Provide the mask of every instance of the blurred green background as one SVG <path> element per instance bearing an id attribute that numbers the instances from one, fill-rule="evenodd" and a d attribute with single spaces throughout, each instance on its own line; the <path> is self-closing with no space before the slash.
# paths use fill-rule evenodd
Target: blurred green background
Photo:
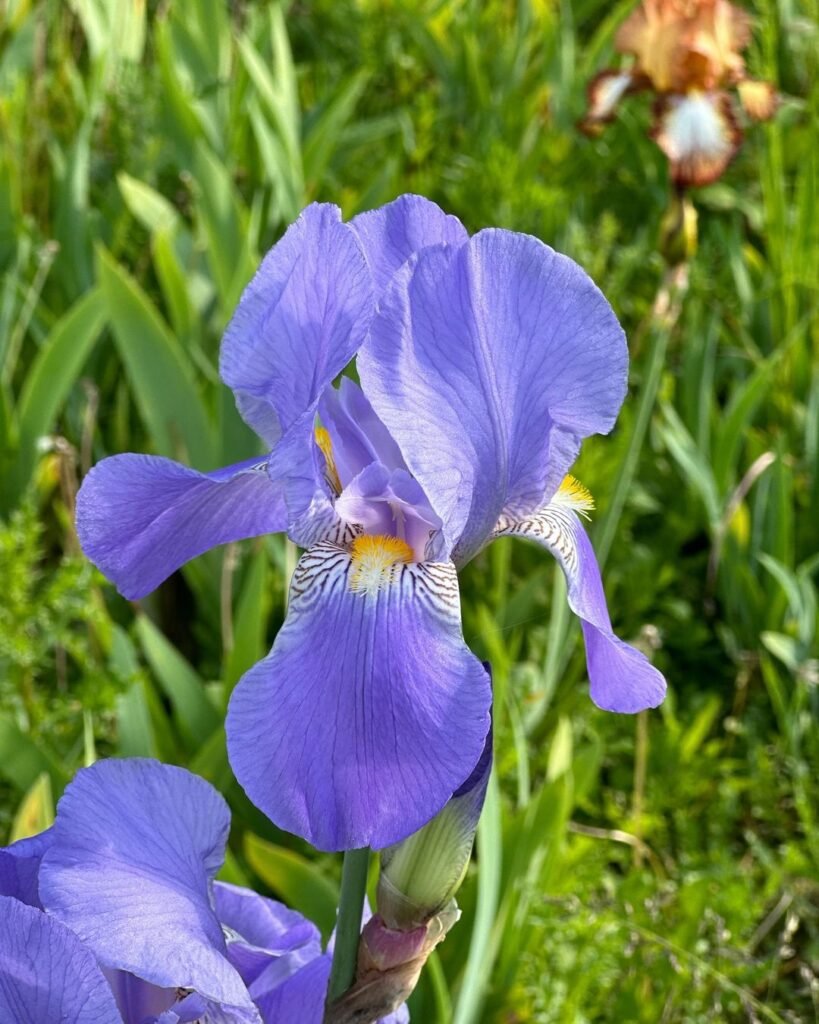
<path id="1" fill-rule="evenodd" d="M 494 544 L 463 573 L 465 636 L 495 668 L 497 772 L 479 834 L 477 856 L 461 895 L 464 917 L 428 968 L 412 1004 L 415 1022 L 805 1022 L 819 1019 L 819 910 L 817 574 L 819 567 L 819 268 L 817 185 L 819 25 L 813 0 L 769 0 L 756 4 L 750 71 L 775 82 L 785 98 L 772 124 L 749 128 L 744 148 L 721 182 L 697 192 L 701 238 L 678 323 L 656 323 L 650 313 L 664 274 L 656 240 L 669 195 L 665 161 L 646 135 L 650 111 L 638 100 L 595 142 L 577 134 L 587 81 L 612 59 L 612 34 L 632 4 L 596 1 L 326 0 L 290 4 L 205 0 L 6 0 L 0 4 L 0 647 L 0 842 L 41 829 L 72 772 L 98 755 L 148 755 L 187 765 L 223 790 L 235 813 L 227 875 L 273 893 L 331 927 L 340 864 L 274 829 L 243 797 L 227 767 L 221 720 L 232 685 L 268 648 L 283 617 L 284 589 L 296 552 L 278 537 L 243 543 L 198 559 L 138 606 L 126 603 L 80 555 L 71 520 L 78 481 L 96 460 L 119 451 L 155 451 L 209 470 L 258 451 L 215 371 L 220 335 L 259 258 L 308 201 L 336 201 L 348 216 L 410 190 L 428 195 L 475 229 L 491 224 L 533 233 L 583 264 L 610 299 L 629 334 L 632 358 L 630 395 L 613 434 L 587 443 L 575 472 L 597 498 L 594 532 L 616 630 L 648 650 L 671 684 L 662 709 L 636 718 L 599 713 L 589 702 L 579 630 L 565 607 L 562 577 L 546 554 L 510 540 Z"/>

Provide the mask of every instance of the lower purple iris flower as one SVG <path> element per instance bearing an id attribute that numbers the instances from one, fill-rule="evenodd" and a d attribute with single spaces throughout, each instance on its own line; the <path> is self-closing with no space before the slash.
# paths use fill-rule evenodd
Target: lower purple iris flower
<path id="1" fill-rule="evenodd" d="M 311 205 L 266 257 L 243 296 L 223 341 L 220 368 L 244 418 L 270 446 L 269 456 L 205 474 L 162 458 L 119 454 L 93 468 L 78 495 L 77 524 L 83 549 L 129 599 L 142 597 L 187 560 L 217 544 L 281 530 L 306 550 L 293 576 L 287 617 L 269 655 L 248 672 L 234 691 L 226 724 L 231 764 L 246 793 L 276 824 L 327 850 L 386 846 L 404 838 L 430 819 L 469 775 L 480 756 L 489 726 L 490 679 L 462 637 L 457 571 L 494 538 L 507 534 L 535 541 L 555 555 L 567 577 L 569 604 L 582 621 L 592 700 L 607 711 L 634 712 L 661 703 L 666 681 L 642 654 L 613 635 L 595 555 L 579 518 L 590 506 L 590 495 L 567 474 L 585 436 L 611 429 L 626 392 L 627 352 L 623 333 L 606 299 L 580 267 L 531 236 L 489 229 L 470 238 L 460 223 L 420 196 L 407 196 L 345 224 L 333 206 Z M 347 376 L 332 384 L 355 357 L 360 386 Z"/>
<path id="2" fill-rule="evenodd" d="M 321 1024 L 330 968 L 331 954 L 323 950 L 318 929 L 301 915 L 250 890 L 213 880 L 223 862 L 230 821 L 226 802 L 207 782 L 179 768 L 148 760 L 103 761 L 79 773 L 60 802 L 53 829 L 0 851 L 0 1021 L 32 1024 Z M 405 1007 L 381 1023 L 406 1024 L 409 1018 Z"/>

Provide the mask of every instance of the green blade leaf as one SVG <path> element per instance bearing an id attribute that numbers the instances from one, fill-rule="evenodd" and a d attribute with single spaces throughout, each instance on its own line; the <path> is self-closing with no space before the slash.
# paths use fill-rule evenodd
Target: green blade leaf
<path id="1" fill-rule="evenodd" d="M 481 1013 L 492 971 L 492 933 L 501 893 L 502 854 L 501 798 L 496 776 L 493 770 L 487 792 L 485 804 L 478 828 L 477 847 L 479 860 L 478 899 L 467 964 L 456 1007 L 454 1024 L 475 1024 L 482 1019 Z"/>
<path id="2" fill-rule="evenodd" d="M 104 248 L 98 247 L 98 273 L 116 343 L 131 384 L 139 410 L 160 454 L 189 462 L 201 469 L 211 469 L 215 464 L 215 437 L 204 406 L 197 392 L 192 368 L 184 352 L 149 299 L 136 283 Z"/>
<path id="3" fill-rule="evenodd" d="M 195 751 L 221 725 L 221 717 L 208 698 L 202 681 L 195 671 L 151 621 L 144 615 L 137 618 L 136 631 L 146 657 L 162 689 L 170 701 L 176 727 L 190 749 Z"/>
<path id="4" fill-rule="evenodd" d="M 99 336 L 105 322 L 106 308 L 104 298 L 100 290 L 95 288 L 80 299 L 55 325 L 35 359 L 26 377 L 18 408 L 19 442 L 16 460 L 4 490 L 4 504 L 13 505 L 26 486 L 34 469 L 37 439 L 52 431 L 58 414 Z"/>
<path id="5" fill-rule="evenodd" d="M 23 799 L 18 809 L 13 822 L 9 841 L 13 842 L 39 834 L 49 828 L 54 823 L 54 802 L 49 772 L 42 772 Z"/>
<path id="6" fill-rule="evenodd" d="M 5 715 L 0 715 L 0 774 L 20 790 L 28 791 L 45 771 L 49 776 L 54 794 L 59 796 L 67 783 L 68 779 L 56 756 L 21 731 L 11 718 Z"/>

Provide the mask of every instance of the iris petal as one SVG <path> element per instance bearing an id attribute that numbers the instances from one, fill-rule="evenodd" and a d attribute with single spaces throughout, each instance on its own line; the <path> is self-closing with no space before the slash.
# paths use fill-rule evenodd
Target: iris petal
<path id="1" fill-rule="evenodd" d="M 446 214 L 434 203 L 419 195 L 405 194 L 385 206 L 357 215 L 349 224 L 356 233 L 363 248 L 372 273 L 377 295 L 384 291 L 395 271 L 416 252 L 431 245 L 444 244 L 458 247 L 469 239 L 466 230 L 456 217 Z"/>
<path id="2" fill-rule="evenodd" d="M 272 483 L 265 470 L 266 459 L 257 457 L 210 473 L 202 473 L 165 458 L 145 455 L 123 454 L 104 459 L 87 474 L 77 498 L 77 531 L 84 552 L 118 588 L 125 598 L 136 599 L 145 596 L 185 562 L 217 545 L 285 529 L 286 511 L 281 489 Z"/>
<path id="3" fill-rule="evenodd" d="M 635 77 L 631 70 L 617 70 L 607 69 L 596 75 L 589 84 L 587 91 L 588 110 L 581 124 L 581 129 L 591 135 L 597 134 L 604 125 L 613 119 L 620 101 L 635 84 Z"/>
<path id="4" fill-rule="evenodd" d="M 294 1021 L 303 1024 L 321 1024 L 324 1016 L 324 1007 L 331 966 L 331 958 L 325 954 L 314 960 L 288 979 L 256 997 L 256 1001 L 265 1024 L 289 1024 Z"/>
<path id="5" fill-rule="evenodd" d="M 228 957 L 239 972 L 249 989 L 263 973 L 267 973 L 269 984 L 272 966 L 276 978 L 285 978 L 322 953 L 319 929 L 300 914 L 273 900 L 261 896 L 248 889 L 217 881 L 213 890 L 216 914 L 226 932 Z"/>
<path id="6" fill-rule="evenodd" d="M 265 1024 L 320 1024 L 324 1018 L 324 1008 L 332 961 L 330 954 L 326 954 L 313 961 L 281 984 L 257 997 L 257 1003 Z M 405 1003 L 397 1010 L 380 1020 L 375 1024 L 409 1024 L 410 1018 L 408 1009 Z"/>
<path id="7" fill-rule="evenodd" d="M 746 113 L 753 119 L 762 121 L 770 119 L 776 111 L 780 99 L 774 87 L 770 82 L 747 79 L 743 79 L 738 84 L 737 88 L 741 104 Z"/>
<path id="8" fill-rule="evenodd" d="M 665 696 L 666 684 L 662 675 L 640 651 L 622 641 L 613 633 L 599 570 L 591 543 L 576 514 L 561 503 L 552 503 L 534 515 L 520 520 L 501 520 L 495 535 L 512 535 L 531 540 L 547 548 L 559 561 L 567 580 L 569 605 L 581 620 L 586 650 L 591 697 L 597 706 L 608 711 L 632 713 L 659 705 Z"/>
<path id="9" fill-rule="evenodd" d="M 324 850 L 385 846 L 405 837 L 430 819 L 468 776 L 479 757 L 489 725 L 490 690 L 487 672 L 463 642 L 456 572 L 451 563 L 397 564 L 385 571 L 384 586 L 355 591 L 349 586 L 357 571 L 347 550 L 322 543 L 303 556 L 294 574 L 287 618 L 268 657 L 249 671 L 234 690 L 227 718 L 228 749 L 234 772 L 251 800 L 278 825 Z"/>
<path id="10" fill-rule="evenodd" d="M 106 967 L 127 971 L 159 987 L 192 989 L 209 1002 L 227 1007 L 235 1021 L 258 1022 L 258 1016 L 241 978 L 228 961 L 221 925 L 210 903 L 210 885 L 223 860 L 230 815 L 224 800 L 207 782 L 179 768 L 135 758 L 128 761 L 104 760 L 78 774 L 59 802 L 53 843 L 43 859 L 40 876 L 40 894 L 45 908 L 71 928 Z"/>
<path id="11" fill-rule="evenodd" d="M 20 840 L 0 850 L 0 896 L 9 896 L 36 908 L 42 908 L 39 896 L 38 878 L 41 860 L 52 841 L 53 830 L 49 829 L 33 837 Z"/>
<path id="12" fill-rule="evenodd" d="M 320 395 L 356 353 L 367 330 L 372 312 L 372 284 L 365 258 L 350 226 L 342 223 L 339 208 L 328 204 L 311 204 L 270 251 L 246 289 L 225 334 L 220 355 L 220 371 L 225 383 L 235 391 L 238 407 L 249 424 L 273 447 L 298 422 L 311 420 Z"/>
<path id="13" fill-rule="evenodd" d="M 369 338 L 357 359 L 364 392 L 400 447 L 409 468 L 441 518 L 457 565 L 467 562 L 489 538 L 501 513 L 529 514 L 550 498 L 573 460 L 582 436 L 610 430 L 625 394 L 627 369 L 625 337 L 607 301 L 580 267 L 529 235 L 486 229 L 456 251 L 439 247 L 425 250 L 399 270 L 383 298 Z"/>
<path id="14" fill-rule="evenodd" d="M 651 135 L 669 159 L 672 179 L 679 186 L 700 186 L 713 182 L 723 173 L 739 148 L 742 136 L 729 95 L 721 92 L 693 92 L 686 95 L 670 95 L 660 98 Z"/>
<path id="15" fill-rule="evenodd" d="M 122 1024 L 112 993 L 92 954 L 67 927 L 39 910 L 9 897 L 0 898 L 0 1020 L 20 1024 L 48 1024 L 59 1021 L 74 1024 Z"/>
<path id="16" fill-rule="evenodd" d="M 410 545 L 419 561 L 438 556 L 437 542 L 442 522 L 430 506 L 419 484 L 405 469 L 389 471 L 380 463 L 372 463 L 347 485 L 335 503 L 335 510 L 346 522 L 360 525 L 369 533 L 394 535 L 403 539 Z"/>
<path id="17" fill-rule="evenodd" d="M 176 988 L 159 988 L 125 971 L 105 969 L 104 973 L 113 993 L 119 1009 L 126 1024 L 141 1023 L 147 1021 L 152 1021 L 177 1004 L 178 996 Z"/>
<path id="18" fill-rule="evenodd" d="M 359 386 L 351 378 L 343 377 L 338 388 L 328 388 L 319 404 L 319 414 L 330 435 L 334 460 L 342 487 L 371 463 L 377 462 L 389 469 L 406 469 L 400 450 L 395 442 L 377 416 Z"/>

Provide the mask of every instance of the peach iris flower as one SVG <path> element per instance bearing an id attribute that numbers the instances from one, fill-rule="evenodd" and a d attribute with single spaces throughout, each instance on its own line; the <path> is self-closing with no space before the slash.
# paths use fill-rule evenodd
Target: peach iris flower
<path id="1" fill-rule="evenodd" d="M 628 67 L 604 70 L 589 84 L 589 107 L 581 126 L 588 134 L 597 134 L 613 117 L 617 104 L 626 94 L 648 89 L 657 95 L 651 135 L 669 159 L 673 182 L 680 188 L 711 183 L 722 174 L 738 149 L 743 136 L 735 103 L 729 89 L 736 88 L 742 108 L 752 119 L 763 120 L 773 116 L 778 98 L 772 84 L 747 78 L 742 53 L 751 40 L 751 27 L 749 13 L 725 0 L 644 0 L 617 30 L 615 49 L 633 58 Z"/>

